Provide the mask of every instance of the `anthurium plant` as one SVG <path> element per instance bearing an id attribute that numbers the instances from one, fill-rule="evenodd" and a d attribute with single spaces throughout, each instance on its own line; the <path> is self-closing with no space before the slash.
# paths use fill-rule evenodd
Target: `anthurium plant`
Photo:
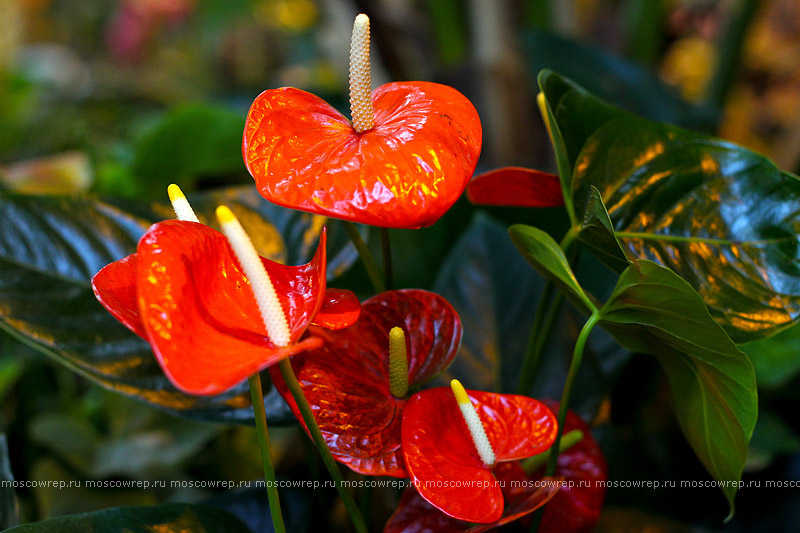
<path id="1" fill-rule="evenodd" d="M 681 438 L 659 444 L 660 458 L 676 452 L 714 492 L 715 521 L 731 520 L 747 493 L 739 493 L 758 416 L 758 380 L 750 355 L 800 319 L 798 248 L 800 180 L 757 153 L 723 140 L 648 119 L 608 104 L 565 76 L 547 69 L 538 73 L 538 105 L 554 156 L 557 174 L 515 166 L 476 171 L 483 141 L 481 118 L 468 98 L 452 87 L 429 82 L 391 82 L 371 90 L 369 17 L 355 18 L 350 59 L 350 119 L 316 95 L 293 87 L 269 88 L 254 98 L 242 130 L 242 162 L 254 181 L 246 186 L 187 195 L 174 183 L 164 192 L 171 202 L 141 205 L 86 196 L 41 198 L 1 191 L 0 328 L 91 382 L 165 411 L 178 419 L 256 426 L 252 442 L 266 482 L 256 502 L 275 532 L 300 531 L 291 483 L 308 477 L 324 496 L 310 498 L 306 514 L 334 529 L 393 533 L 506 531 L 579 532 L 602 528 L 607 488 L 628 474 L 618 454 L 606 456 L 619 417 L 661 396 L 650 426 L 678 428 Z M 143 523 L 159 531 L 248 531 L 232 505 L 162 503 L 107 510 L 18 526 L 14 531 L 119 530 Z M 310 466 L 298 474 L 278 461 L 274 426 L 291 426 Z M 406 286 L 395 272 L 424 269 L 428 246 L 447 251 L 424 286 Z M 633 432 L 626 444 L 629 455 L 645 454 L 653 442 Z M 642 388 L 653 387 L 628 402 L 620 391 Z M 451 213 L 467 209 L 475 213 L 468 224 Z M 641 384 L 628 368 L 650 369 Z"/>

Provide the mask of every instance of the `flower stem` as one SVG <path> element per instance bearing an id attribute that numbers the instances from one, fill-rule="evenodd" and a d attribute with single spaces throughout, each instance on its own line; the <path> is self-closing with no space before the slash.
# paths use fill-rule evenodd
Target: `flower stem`
<path id="1" fill-rule="evenodd" d="M 542 349 L 544 345 L 543 341 L 546 336 L 542 331 L 548 329 L 542 327 L 546 320 L 545 313 L 550 314 L 550 311 L 556 307 L 551 301 L 554 286 L 552 282 L 548 280 L 544 287 L 537 306 L 534 317 L 534 321 L 529 338 L 521 369 L 520 377 L 517 388 L 517 394 L 525 395 L 529 393 L 534 381 L 534 376 L 539 364 Z"/>
<path id="2" fill-rule="evenodd" d="M 300 411 L 306 426 L 333 480 L 353 523 L 357 533 L 367 533 L 365 522 L 353 497 L 344 485 L 342 476 L 318 426 L 310 406 L 305 397 L 289 360 L 285 359 L 278 363 L 282 376 Z"/>
<path id="3" fill-rule="evenodd" d="M 559 410 L 557 418 L 558 428 L 555 441 L 551 449 L 553 451 L 549 458 L 545 472 L 545 476 L 552 476 L 556 469 L 560 443 L 562 436 L 573 385 L 582 361 L 583 354 L 589 335 L 594 327 L 600 321 L 600 313 L 595 311 L 589 318 L 581 330 L 576 342 L 571 363 L 568 372 L 561 398 Z"/>
<path id="4" fill-rule="evenodd" d="M 563 299 L 563 294 L 559 292 L 553 298 L 554 284 L 548 279 L 541 294 L 534 317 L 534 321 L 524 357 L 517 389 L 517 394 L 528 395 L 533 384 L 535 375 L 538 368 L 541 355 L 551 331 L 561 303 Z M 569 252 L 579 234 L 579 228 L 573 227 L 563 236 L 560 246 L 565 253 Z M 570 257 L 570 265 L 575 262 L 574 250 Z"/>
<path id="5" fill-rule="evenodd" d="M 388 228 L 380 228 L 382 255 L 386 288 L 391 289 L 393 284 L 392 281 L 393 277 L 391 248 L 390 237 Z"/>
<path id="6" fill-rule="evenodd" d="M 282 533 L 286 531 L 280 505 L 275 473 L 273 464 L 270 440 L 268 432 L 260 374 L 256 373 L 248 378 L 251 396 L 263 467 L 270 512 L 275 532 Z"/>
<path id="7" fill-rule="evenodd" d="M 584 325 L 578 336 L 562 394 L 557 419 L 558 428 L 555 441 L 551 447 L 544 476 L 552 476 L 555 472 L 561 445 L 564 423 L 565 422 L 573 384 L 581 363 L 584 349 L 590 333 L 600 319 L 600 313 L 595 310 Z M 529 531 L 531 533 L 537 533 L 545 510 L 541 508 L 535 512 Z"/>
<path id="8" fill-rule="evenodd" d="M 386 291 L 386 284 L 380 273 L 378 265 L 375 259 L 360 234 L 356 225 L 352 222 L 346 221 L 342 221 L 344 228 L 357 250 L 373 286 L 377 293 Z"/>

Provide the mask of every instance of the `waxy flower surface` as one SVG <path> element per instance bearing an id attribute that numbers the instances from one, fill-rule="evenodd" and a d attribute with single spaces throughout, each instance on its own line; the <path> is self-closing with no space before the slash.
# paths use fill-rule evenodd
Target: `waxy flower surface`
<path id="1" fill-rule="evenodd" d="M 448 516 L 424 500 L 414 488 L 408 488 L 402 495 L 399 506 L 387 523 L 384 533 L 473 533 L 492 530 L 520 518 L 526 526 L 530 524 L 531 514 L 535 509 L 546 503 L 538 531 L 542 533 L 575 533 L 591 531 L 599 516 L 605 493 L 605 486 L 598 482 L 607 480 L 607 466 L 600 447 L 592 437 L 588 425 L 573 412 L 569 410 L 564 427 L 564 434 L 578 429 L 582 434 L 581 440 L 559 455 L 554 478 L 544 478 L 544 466 L 528 475 L 522 467 L 524 461 L 503 462 L 497 465 L 493 472 L 497 479 L 502 483 L 501 488 L 506 505 L 503 515 L 495 522 L 479 526 Z M 554 416 L 558 410 L 558 401 L 542 400 Z"/>
<path id="2" fill-rule="evenodd" d="M 556 418 L 546 406 L 538 401 L 524 396 L 472 391 L 465 392 L 479 418 L 491 448 L 494 461 L 487 465 L 487 456 L 473 440 L 473 428 L 468 426 L 462 413 L 464 409 L 448 388 L 437 388 L 418 392 L 409 399 L 403 412 L 402 429 L 402 448 L 408 474 L 422 498 L 447 515 L 468 522 L 491 523 L 501 519 L 504 511 L 504 497 L 494 472 L 501 462 L 520 460 L 545 451 L 553 444 L 557 430 Z"/>
<path id="3" fill-rule="evenodd" d="M 476 205 L 522 207 L 558 207 L 564 205 L 564 200 L 558 176 L 547 173 L 521 167 L 503 167 L 475 176 L 467 186 L 466 193 L 469 201 Z"/>
<path id="4" fill-rule="evenodd" d="M 547 478 L 540 480 L 540 485 L 523 485 L 513 492 L 507 490 L 512 481 L 519 481 L 520 475 L 509 474 L 520 469 L 518 462 L 500 463 L 495 470 L 495 475 L 502 485 L 505 507 L 502 516 L 495 521 L 487 524 L 475 524 L 456 519 L 447 515 L 423 499 L 415 488 L 409 487 L 403 492 L 397 508 L 385 526 L 384 533 L 478 533 L 490 531 L 528 515 L 551 500 L 558 493 L 563 479 L 559 478 Z"/>
<path id="5" fill-rule="evenodd" d="M 325 327 L 345 327 L 358 318 L 358 301 L 350 291 L 326 290 L 325 232 L 312 262 L 299 266 L 287 266 L 262 258 L 263 263 L 272 280 L 289 326 L 291 342 L 287 347 L 277 347 L 269 338 L 252 292 L 226 237 L 211 228 L 195 222 L 166 221 L 153 225 L 140 239 L 136 253 L 103 268 L 92 280 L 93 288 L 98 299 L 118 320 L 149 342 L 157 359 L 165 373 L 177 388 L 190 394 L 201 395 L 219 394 L 255 373 L 293 354 L 320 344 L 320 340 L 313 337 L 297 342 L 309 325 L 314 322 Z"/>
<path id="6" fill-rule="evenodd" d="M 362 133 L 356 132 L 349 120 L 318 96 L 293 88 L 270 89 L 257 97 L 248 114 L 243 144 L 245 162 L 263 197 L 279 205 L 371 225 L 398 228 L 417 228 L 431 225 L 443 215 L 462 193 L 474 171 L 481 148 L 480 120 L 472 104 L 456 90 L 446 86 L 427 82 L 398 82 L 380 86 L 373 94 L 376 126 Z"/>
<path id="7" fill-rule="evenodd" d="M 391 392 L 389 362 L 389 331 L 398 326 L 404 330 L 408 357 L 407 362 L 408 387 L 418 387 L 443 371 L 455 357 L 461 342 L 461 324 L 458 315 L 446 300 L 436 294 L 421 290 L 398 290 L 381 293 L 362 303 L 360 319 L 353 326 L 337 331 L 314 331 L 324 342 L 322 346 L 293 357 L 291 363 L 330 450 L 338 461 L 363 474 L 403 477 L 407 475 L 401 449 L 401 417 L 407 397 L 395 397 Z M 301 421 L 298 409 L 279 372 L 273 369 L 271 373 L 275 386 Z"/>
<path id="8" fill-rule="evenodd" d="M 371 92 L 369 68 L 369 22 L 365 15 L 356 18 L 351 53 L 351 104 L 353 123 L 319 97 L 295 88 L 269 89 L 257 97 L 248 113 L 243 140 L 243 157 L 263 197 L 279 205 L 375 226 L 412 229 L 432 225 L 460 197 L 473 173 L 481 150 L 482 130 L 478 114 L 467 98 L 453 88 L 429 82 L 404 82 L 388 83 Z"/>

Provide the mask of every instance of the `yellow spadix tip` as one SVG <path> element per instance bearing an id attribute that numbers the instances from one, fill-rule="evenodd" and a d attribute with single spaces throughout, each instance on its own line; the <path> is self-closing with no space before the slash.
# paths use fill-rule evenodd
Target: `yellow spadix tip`
<path id="1" fill-rule="evenodd" d="M 216 210 L 216 214 L 218 221 L 222 224 L 227 224 L 236 221 L 236 218 L 232 211 L 228 207 L 224 205 L 219 205 Z"/>
<path id="2" fill-rule="evenodd" d="M 451 388 L 455 396 L 456 400 L 458 404 L 471 404 L 471 403 L 465 389 L 458 379 L 453 379 L 450 383 Z"/>
<path id="3" fill-rule="evenodd" d="M 354 23 L 356 25 L 362 26 L 363 25 L 368 25 L 369 23 L 369 18 L 366 14 L 362 13 L 361 13 L 356 16 Z"/>
<path id="4" fill-rule="evenodd" d="M 167 189 L 168 195 L 171 202 L 175 202 L 177 200 L 184 199 L 186 198 L 183 192 L 178 185 L 174 184 L 170 184 Z"/>

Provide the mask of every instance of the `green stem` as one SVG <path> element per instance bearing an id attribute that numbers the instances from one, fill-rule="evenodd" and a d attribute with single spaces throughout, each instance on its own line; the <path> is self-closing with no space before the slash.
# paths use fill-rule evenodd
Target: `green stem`
<path id="1" fill-rule="evenodd" d="M 532 328 L 522 366 L 516 394 L 526 395 L 530 392 L 543 350 L 549 337 L 563 297 L 559 291 L 551 301 L 554 285 L 549 279 L 545 285 L 538 303 Z M 572 246 L 580 231 L 579 227 L 573 227 L 563 236 L 560 246 L 566 253 Z"/>
<path id="2" fill-rule="evenodd" d="M 665 9 L 663 0 L 627 0 L 626 4 L 627 12 L 627 49 L 630 57 L 646 65 L 654 65 L 658 59 L 661 49 L 664 35 L 663 30 Z"/>
<path id="3" fill-rule="evenodd" d="M 367 533 L 367 529 L 363 518 L 353 497 L 344 485 L 342 476 L 318 426 L 310 406 L 305 397 L 289 360 L 285 359 L 278 363 L 282 376 L 300 411 L 306 426 L 337 489 L 349 514 L 357 533 Z"/>
<path id="4" fill-rule="evenodd" d="M 705 99 L 707 104 L 717 109 L 722 107 L 733 83 L 737 72 L 740 66 L 740 60 L 744 39 L 749 26 L 759 5 L 759 0 L 739 0 L 733 5 L 732 10 L 716 48 L 717 54 L 715 70 L 707 89 Z"/>
<path id="5" fill-rule="evenodd" d="M 270 511 L 275 532 L 282 533 L 286 531 L 281 511 L 278 491 L 272 456 L 270 440 L 268 432 L 260 373 L 256 373 L 248 378 L 260 450 Z"/>
<path id="6" fill-rule="evenodd" d="M 522 365 L 520 377 L 517 388 L 517 394 L 526 395 L 530 392 L 541 355 L 541 349 L 544 343 L 539 341 L 546 336 L 542 334 L 542 327 L 545 320 L 545 314 L 555 306 L 551 305 L 551 300 L 554 289 L 554 285 L 549 279 L 544 287 L 537 306 L 532 327 Z"/>
<path id="7" fill-rule="evenodd" d="M 355 224 L 348 221 L 342 221 L 344 228 L 357 250 L 373 286 L 377 293 L 386 291 L 386 286 L 379 269 L 376 261 L 360 234 Z"/>
<path id="8" fill-rule="evenodd" d="M 387 289 L 392 289 L 393 283 L 392 255 L 391 250 L 391 245 L 389 231 L 387 228 L 380 228 L 380 234 L 385 284 Z"/>
<path id="9" fill-rule="evenodd" d="M 558 452 L 565 422 L 573 385 L 582 361 L 583 354 L 589 335 L 594 327 L 600 321 L 600 313 L 595 310 L 584 325 L 580 332 L 576 342 L 571 363 L 568 372 L 561 398 L 559 410 L 557 418 L 558 426 L 556 438 L 552 447 L 553 452 L 549 458 L 545 472 L 545 476 L 553 476 L 557 465 Z"/>
<path id="10" fill-rule="evenodd" d="M 553 447 L 543 452 L 520 461 L 520 465 L 527 475 L 530 476 L 548 462 L 550 456 L 552 455 Z M 558 449 L 559 454 L 564 453 L 582 440 L 584 436 L 581 430 L 575 429 L 562 436 Z"/>

